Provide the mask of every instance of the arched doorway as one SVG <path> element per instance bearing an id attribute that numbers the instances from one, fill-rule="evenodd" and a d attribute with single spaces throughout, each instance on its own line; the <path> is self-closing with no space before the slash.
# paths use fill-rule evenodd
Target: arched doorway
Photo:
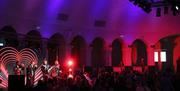
<path id="1" fill-rule="evenodd" d="M 179 40 L 180 35 L 173 35 L 169 36 L 162 38 L 156 43 L 155 47 L 155 50 L 158 50 L 159 52 L 158 58 L 159 57 L 158 61 L 158 66 L 157 63 L 156 64 L 158 67 L 159 65 L 160 70 L 165 71 L 166 69 L 170 69 L 176 71 L 176 66 L 177 66 L 176 62 L 179 56 L 180 56 L 179 54 L 180 48 L 179 49 L 179 44 L 180 38 Z M 161 62 L 163 60 L 160 58 L 164 57 L 159 54 L 163 51 L 164 52 L 166 52 L 165 59 L 167 60 L 164 62 L 165 61 Z M 158 44 L 159 46 L 160 47 L 156 47 Z"/>
<path id="2" fill-rule="evenodd" d="M 106 62 L 105 57 L 105 43 L 104 39 L 103 39 L 99 37 L 98 37 L 94 39 L 91 45 L 92 46 L 91 59 L 92 57 L 91 61 L 92 59 L 91 64 L 93 67 L 100 67 L 105 66 L 105 60 Z"/>
<path id="3" fill-rule="evenodd" d="M 86 42 L 83 37 L 79 36 L 75 36 L 77 37 L 74 37 L 71 43 L 72 46 L 71 53 L 72 58 L 74 59 L 77 67 L 83 67 L 84 64 L 85 66 L 86 56 Z"/>
<path id="4" fill-rule="evenodd" d="M 134 41 L 132 45 L 132 54 L 131 52 L 132 56 L 132 65 L 135 66 L 140 66 L 145 65 L 143 66 L 147 65 L 147 52 L 146 48 L 147 46 L 146 45 L 142 40 L 138 39 Z"/>
<path id="5" fill-rule="evenodd" d="M 178 36 L 177 37 L 174 42 L 175 42 L 175 45 L 173 53 L 173 63 L 175 71 L 177 71 L 177 61 L 180 57 L 180 35 Z M 180 65 L 179 64 L 179 66 L 180 66 Z"/>
<path id="6" fill-rule="evenodd" d="M 37 55 L 39 60 L 38 61 L 39 64 L 42 63 L 43 58 L 44 60 L 42 45 L 42 38 L 40 32 L 36 30 L 32 30 L 28 32 L 25 37 L 24 42 L 24 46 L 23 44 L 22 48 L 29 48 L 33 50 Z"/>
<path id="7" fill-rule="evenodd" d="M 15 29 L 11 26 L 5 26 L 1 29 L 0 33 L 0 37 L 5 41 L 5 46 L 9 46 L 17 48 L 19 44 L 18 37 L 18 35 Z"/>
<path id="8" fill-rule="evenodd" d="M 55 60 L 57 60 L 62 64 L 64 62 L 65 58 L 65 52 L 66 54 L 65 49 L 66 49 L 65 44 L 65 40 L 63 36 L 61 34 L 57 33 L 53 35 L 52 35 L 48 41 L 48 47 L 47 45 L 48 49 L 48 57 L 49 63 L 53 65 Z"/>
<path id="9" fill-rule="evenodd" d="M 175 36 L 172 37 L 171 35 L 171 37 L 167 37 L 160 39 L 161 47 L 161 51 L 165 51 L 166 53 L 166 62 L 162 62 L 162 70 L 165 71 L 165 70 L 170 68 L 171 69 L 173 70 L 174 69 L 173 64 L 173 54 L 174 44 Z M 160 57 L 161 59 L 161 56 Z"/>
<path id="10" fill-rule="evenodd" d="M 122 66 L 124 64 L 122 58 L 122 44 L 120 40 L 121 39 L 115 39 L 112 43 L 112 57 L 111 55 L 112 62 L 112 66 L 117 66 L 121 65 Z"/>
<path id="11" fill-rule="evenodd" d="M 36 30 L 32 30 L 30 31 L 26 34 L 25 41 L 25 47 L 32 48 L 33 49 L 37 49 L 41 48 L 42 42 L 42 38 L 40 32 Z"/>

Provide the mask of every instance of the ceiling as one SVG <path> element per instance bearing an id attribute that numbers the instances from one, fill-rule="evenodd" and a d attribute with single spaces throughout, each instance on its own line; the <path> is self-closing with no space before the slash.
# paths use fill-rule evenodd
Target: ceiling
<path id="1" fill-rule="evenodd" d="M 0 27 L 7 25 L 12 25 L 16 29 L 18 33 L 26 34 L 30 30 L 34 29 L 37 25 L 39 27 L 41 32 L 42 36 L 48 38 L 57 32 L 68 35 L 69 32 L 75 35 L 82 35 L 85 37 L 89 35 L 97 36 L 110 37 L 116 37 L 123 36 L 126 40 L 130 40 L 129 42 L 137 38 L 144 38 L 147 40 L 152 40 L 157 41 L 160 37 L 177 34 L 178 32 L 180 35 L 179 23 L 180 25 L 180 16 L 173 16 L 171 12 L 165 16 L 163 13 L 161 17 L 156 17 L 156 8 L 149 14 L 145 13 L 142 9 L 134 5 L 128 0 L 0 0 Z M 100 21 L 105 24 L 101 27 L 95 26 L 95 21 Z M 68 19 L 65 20 L 57 18 L 59 17 L 63 18 L 62 14 Z M 150 37 L 146 37 L 147 34 Z"/>

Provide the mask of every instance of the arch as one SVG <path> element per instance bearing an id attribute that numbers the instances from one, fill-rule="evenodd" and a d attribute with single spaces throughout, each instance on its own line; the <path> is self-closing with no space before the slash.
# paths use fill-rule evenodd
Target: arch
<path id="1" fill-rule="evenodd" d="M 0 37 L 4 39 L 5 41 L 5 46 L 16 47 L 18 47 L 19 43 L 18 39 L 18 35 L 16 31 L 13 27 L 8 25 L 9 26 L 5 26 L 1 29 L 0 33 Z"/>
<path id="2" fill-rule="evenodd" d="M 175 42 L 175 46 L 173 52 L 173 63 L 175 71 L 177 71 L 177 61 L 180 57 L 180 35 L 178 36 L 177 37 L 174 42 Z"/>
<path id="3" fill-rule="evenodd" d="M 41 63 L 43 58 L 44 58 L 44 55 L 42 54 L 44 54 L 42 42 L 42 37 L 39 31 L 36 30 L 32 30 L 30 31 L 26 34 L 23 42 L 24 42 L 21 46 L 21 48 L 29 48 L 33 50 L 33 52 L 34 50 L 37 55 L 39 60 L 38 59 L 39 63 Z"/>
<path id="4" fill-rule="evenodd" d="M 25 37 L 25 47 L 36 49 L 41 48 L 42 40 L 42 38 L 40 32 L 36 30 L 32 30 L 28 32 Z"/>
<path id="5" fill-rule="evenodd" d="M 52 35 L 48 41 L 48 46 L 47 44 L 48 52 L 48 59 L 50 64 L 54 64 L 54 61 L 57 60 L 61 63 L 65 60 L 65 52 L 66 54 L 65 49 L 66 49 L 65 45 L 65 41 L 64 37 L 60 34 L 58 33 L 54 33 L 56 34 Z"/>
<path id="6" fill-rule="evenodd" d="M 132 46 L 132 54 L 131 52 L 132 57 L 131 55 L 132 61 L 132 65 L 136 66 L 140 66 L 147 65 L 148 61 L 147 63 L 147 47 L 145 43 L 140 39 L 136 39 L 131 46 Z"/>
<path id="7" fill-rule="evenodd" d="M 155 52 L 159 52 L 159 50 L 163 49 L 161 47 L 161 43 L 158 41 L 154 46 L 154 52 L 157 51 Z M 158 62 L 155 63 L 156 69 L 157 67 L 160 71 L 162 68 L 162 63 L 160 61 L 160 56 L 159 58 L 160 55 L 158 53 Z M 153 61 L 155 61 L 154 59 Z"/>
<path id="8" fill-rule="evenodd" d="M 106 62 L 105 57 L 105 53 L 106 55 L 105 50 L 105 42 L 103 38 L 98 37 L 94 39 L 91 45 L 92 46 L 91 59 L 91 65 L 94 67 L 101 67 L 105 65 L 105 60 Z"/>
<path id="9" fill-rule="evenodd" d="M 117 66 L 121 65 L 121 67 L 124 63 L 123 62 L 122 49 L 122 41 L 119 39 L 115 39 L 112 43 L 112 55 L 111 53 L 112 57 L 111 55 L 112 62 L 112 66 Z"/>
<path id="10" fill-rule="evenodd" d="M 177 59 L 179 55 L 178 56 L 179 50 L 178 51 L 179 47 L 179 37 L 180 35 L 178 34 L 176 35 L 172 35 L 161 38 L 156 44 L 155 47 L 158 43 L 160 45 L 159 50 L 160 51 L 166 51 L 166 62 L 163 63 L 161 62 L 158 62 L 158 65 L 156 64 L 158 67 L 159 65 L 160 70 L 164 71 L 168 68 L 173 69 L 175 72 L 176 70 L 176 65 L 177 67 L 176 63 Z M 159 61 L 160 61 L 160 54 L 159 56 Z M 156 50 L 157 50 L 156 46 L 155 49 Z"/>
<path id="11" fill-rule="evenodd" d="M 72 47 L 71 52 L 72 58 L 74 58 L 75 62 L 77 67 L 83 67 L 84 64 L 85 66 L 86 61 L 85 63 L 86 59 L 86 43 L 85 39 L 81 36 L 77 35 L 79 36 L 75 36 L 71 42 Z"/>

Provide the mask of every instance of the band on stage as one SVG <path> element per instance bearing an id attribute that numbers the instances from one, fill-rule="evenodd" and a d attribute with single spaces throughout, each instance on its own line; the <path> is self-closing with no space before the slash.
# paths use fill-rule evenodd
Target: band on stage
<path id="1" fill-rule="evenodd" d="M 23 63 L 21 63 L 18 61 L 17 61 L 14 67 L 14 75 L 25 75 L 26 77 L 26 85 L 29 86 L 33 86 L 34 84 L 35 77 L 35 73 L 37 69 L 38 66 L 37 65 L 33 60 L 26 68 Z M 59 78 L 61 73 L 62 73 L 62 70 L 60 65 L 58 61 L 57 60 L 53 63 L 55 64 L 51 66 L 49 65 L 47 60 L 45 58 L 43 62 L 43 63 L 40 67 L 40 69 L 42 73 L 42 80 L 48 81 L 46 80 L 50 79 Z"/>

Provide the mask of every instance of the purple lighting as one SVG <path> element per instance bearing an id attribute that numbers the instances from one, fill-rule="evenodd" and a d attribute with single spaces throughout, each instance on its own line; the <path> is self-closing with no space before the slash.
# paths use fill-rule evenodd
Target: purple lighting
<path id="1" fill-rule="evenodd" d="M 46 28 L 42 28 L 41 31 L 42 29 L 41 33 L 43 37 L 48 38 L 52 35 L 50 31 L 49 33 L 49 30 Z"/>
<path id="2" fill-rule="evenodd" d="M 91 13 L 92 11 L 92 14 L 96 16 L 96 17 L 100 15 L 105 11 L 107 11 L 107 9 L 108 1 L 100 0 L 95 0 L 94 2 L 94 6 L 93 4 L 94 8 L 93 6 Z"/>
<path id="3" fill-rule="evenodd" d="M 42 35 L 42 36 L 48 38 L 46 37 L 50 37 L 51 34 L 47 31 L 52 31 L 53 27 L 52 29 L 54 23 L 56 23 L 57 19 L 57 17 L 58 13 L 62 12 L 60 10 L 63 4 L 64 0 L 52 0 L 54 1 L 50 0 L 47 2 L 46 1 L 45 8 L 46 6 L 44 14 L 44 18 L 41 19 L 41 23 L 40 26 L 42 27 L 40 31 L 41 31 Z"/>

